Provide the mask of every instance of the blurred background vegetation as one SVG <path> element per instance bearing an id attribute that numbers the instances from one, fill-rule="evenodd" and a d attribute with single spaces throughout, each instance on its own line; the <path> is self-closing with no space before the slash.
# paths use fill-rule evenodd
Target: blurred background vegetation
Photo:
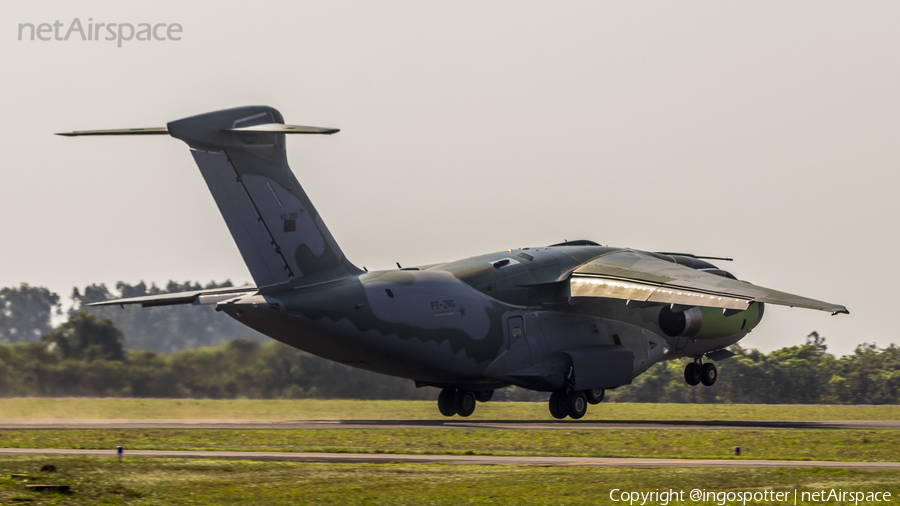
<path id="1" fill-rule="evenodd" d="M 269 339 L 214 311 L 211 306 L 125 307 L 88 308 L 85 304 L 114 297 L 127 297 L 229 286 L 229 282 L 207 284 L 170 282 L 165 288 L 117 283 L 115 294 L 102 284 L 72 290 L 71 307 L 64 311 L 59 296 L 42 287 L 21 286 L 0 289 L 0 386 L 0 397 L 55 396 L 191 398 L 280 398 L 435 399 L 439 390 L 432 388 L 417 389 L 412 381 L 368 372 L 321 359 Z M 812 331 L 805 343 L 765 353 L 734 345 L 736 356 L 718 363 L 720 376 L 714 387 L 687 386 L 683 379 L 684 359 L 656 364 L 631 384 L 608 392 L 609 402 L 867 404 L 900 404 L 900 349 L 892 344 L 885 349 L 868 344 L 860 345 L 853 354 L 837 357 L 828 353 L 825 338 Z M 497 392 L 495 400 L 541 401 L 549 395 L 511 387 Z"/>

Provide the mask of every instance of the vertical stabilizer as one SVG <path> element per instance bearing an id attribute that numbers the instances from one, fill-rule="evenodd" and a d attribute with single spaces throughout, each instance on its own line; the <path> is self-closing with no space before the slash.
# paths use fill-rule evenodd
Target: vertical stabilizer
<path id="1" fill-rule="evenodd" d="M 320 129 L 285 125 L 279 112 L 269 107 L 253 106 L 218 111 L 171 122 L 167 126 L 170 135 L 187 143 L 248 268 L 257 286 L 262 287 L 291 282 L 305 284 L 357 274 L 362 272 L 347 260 L 287 164 L 284 133 L 335 133 L 335 129 Z"/>

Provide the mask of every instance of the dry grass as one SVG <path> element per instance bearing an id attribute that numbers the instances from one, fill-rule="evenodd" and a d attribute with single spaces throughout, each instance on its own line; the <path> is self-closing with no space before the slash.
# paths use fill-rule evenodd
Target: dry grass
<path id="1" fill-rule="evenodd" d="M 347 400 L 217 400 L 98 398 L 0 398 L 0 418 L 83 419 L 229 419 L 296 420 L 351 419 L 380 420 L 415 420 L 442 419 L 433 401 L 369 401 Z M 828 406 L 806 405 L 704 405 L 701 410 L 697 405 L 668 404 L 604 403 L 589 410 L 585 420 L 893 420 L 900 419 L 900 406 Z M 471 420 L 551 420 L 545 403 L 498 402 L 479 405 Z"/>
<path id="2" fill-rule="evenodd" d="M 762 492 L 766 490 L 787 491 L 832 488 L 848 491 L 891 491 L 894 500 L 900 492 L 900 473 L 810 469 L 613 469 L 558 467 L 413 465 L 407 464 L 305 464 L 301 463 L 165 459 L 126 459 L 122 465 L 112 459 L 67 457 L 10 457 L 0 459 L 0 502 L 5 504 L 132 505 L 194 504 L 199 505 L 334 505 L 338 504 L 445 505 L 472 504 L 478 505 L 615 504 L 610 499 L 610 490 L 647 491 L 675 489 L 685 491 L 685 500 L 668 504 L 689 504 L 688 493 L 692 490 Z M 26 491 L 24 480 L 8 477 L 18 473 L 28 474 L 30 482 L 50 482 L 71 485 L 71 493 L 66 494 Z M 41 473 L 39 469 L 43 463 L 54 463 L 57 473 Z"/>
<path id="3" fill-rule="evenodd" d="M 309 451 L 367 453 L 464 454 L 672 458 L 731 458 L 736 444 L 742 447 L 742 458 L 790 460 L 900 461 L 900 430 L 688 430 L 666 429 L 640 430 L 540 430 L 444 429 L 418 428 L 411 429 L 223 430 L 108 430 L 9 430 L 0 432 L 0 447 L 21 448 L 61 448 L 112 449 L 120 445 L 128 449 L 260 451 Z"/>

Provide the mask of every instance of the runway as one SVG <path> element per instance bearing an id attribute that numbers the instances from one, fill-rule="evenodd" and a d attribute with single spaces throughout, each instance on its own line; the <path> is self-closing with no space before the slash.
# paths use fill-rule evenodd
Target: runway
<path id="1" fill-rule="evenodd" d="M 125 450 L 125 457 L 203 459 L 221 459 L 267 461 L 284 461 L 322 463 L 390 464 L 395 463 L 425 464 L 478 465 L 559 466 L 631 468 L 831 468 L 863 470 L 900 470 L 900 462 L 856 462 L 714 459 L 671 459 L 519 456 L 456 455 L 388 454 L 293 452 L 177 451 L 145 450 Z M 0 456 L 90 456 L 116 458 L 116 450 L 56 449 L 32 449 L 0 448 Z"/>
<path id="2" fill-rule="evenodd" d="M 270 429 L 299 429 L 310 430 L 333 429 L 463 429 L 530 430 L 539 429 L 556 430 L 667 429 L 715 430 L 754 429 L 861 429 L 865 430 L 882 429 L 900 430 L 900 420 L 766 421 L 699 421 L 683 420 L 661 421 L 633 420 L 598 421 L 594 420 L 526 421 L 496 420 L 466 420 L 459 417 L 439 420 L 260 420 L 154 419 L 0 419 L 0 430 L 35 429 Z"/>

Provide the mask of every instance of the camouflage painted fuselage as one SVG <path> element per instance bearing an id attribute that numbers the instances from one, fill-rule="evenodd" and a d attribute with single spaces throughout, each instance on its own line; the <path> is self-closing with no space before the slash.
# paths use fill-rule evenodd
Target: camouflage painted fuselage
<path id="1" fill-rule="evenodd" d="M 334 361 L 385 374 L 413 379 L 423 385 L 496 388 L 512 384 L 548 392 L 562 387 L 573 360 L 567 351 L 587 348 L 628 351 L 614 359 L 629 358 L 627 382 L 620 374 L 612 383 L 626 383 L 658 361 L 687 356 L 696 356 L 736 343 L 758 323 L 760 314 L 747 310 L 753 320 L 741 332 L 709 340 L 667 336 L 658 323 L 661 306 L 630 309 L 622 299 L 570 298 L 568 278 L 572 271 L 591 260 L 623 249 L 598 246 L 555 246 L 505 251 L 422 268 L 369 272 L 342 279 L 288 289 L 276 289 L 218 304 L 218 308 L 250 327 L 287 344 Z M 607 382 L 606 388 L 618 386 Z"/>
<path id="2" fill-rule="evenodd" d="M 846 313 L 845 307 L 748 284 L 692 255 L 648 252 L 602 246 L 586 241 L 505 251 L 419 268 L 364 272 L 347 259 L 286 161 L 285 134 L 333 134 L 337 129 L 286 125 L 279 111 L 266 106 L 249 106 L 207 113 L 171 122 L 163 129 L 72 132 L 65 135 L 167 134 L 186 142 L 256 286 L 103 301 L 97 305 L 211 304 L 248 326 L 289 345 L 338 362 L 431 385 L 472 392 L 512 385 L 543 391 L 583 392 L 625 385 L 656 362 L 682 357 L 725 359 L 729 352 L 719 351 L 743 338 L 762 318 L 764 304 L 779 304 Z"/>

